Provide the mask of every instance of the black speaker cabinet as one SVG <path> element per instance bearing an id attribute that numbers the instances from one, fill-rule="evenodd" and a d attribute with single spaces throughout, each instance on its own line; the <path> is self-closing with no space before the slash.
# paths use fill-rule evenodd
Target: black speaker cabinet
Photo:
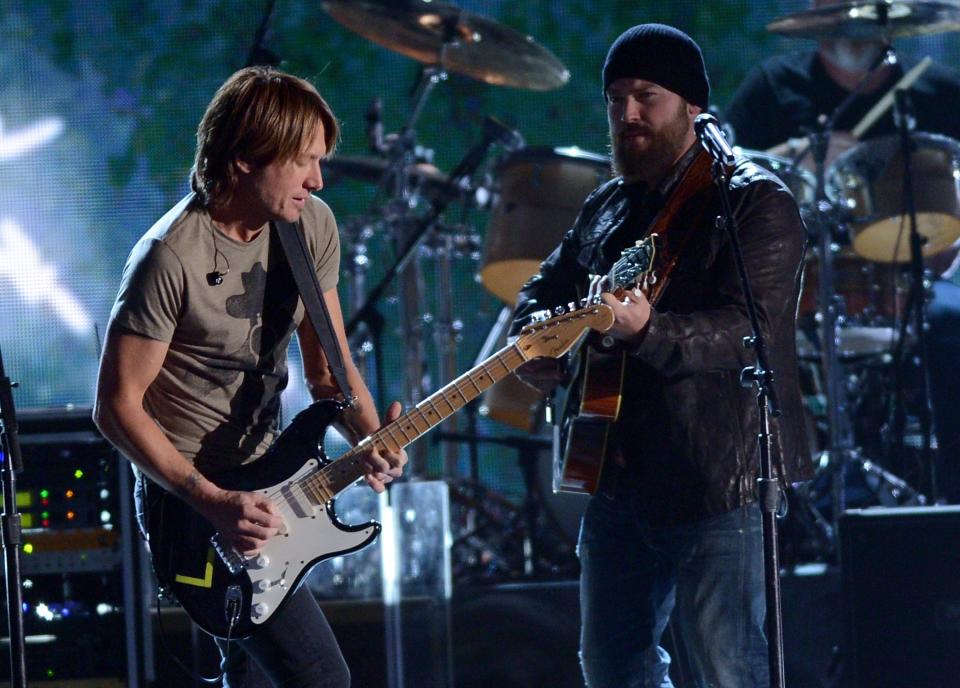
<path id="1" fill-rule="evenodd" d="M 840 523 L 841 571 L 846 623 L 843 653 L 846 684 L 855 688 L 937 688 L 960 687 L 960 507 L 880 508 L 844 512 Z"/>

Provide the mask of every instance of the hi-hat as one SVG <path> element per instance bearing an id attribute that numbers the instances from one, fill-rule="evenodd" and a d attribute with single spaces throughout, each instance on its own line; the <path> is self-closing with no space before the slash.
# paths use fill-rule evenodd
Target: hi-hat
<path id="1" fill-rule="evenodd" d="M 871 2 L 849 2 L 827 5 L 787 15 L 768 24 L 766 28 L 771 32 L 790 37 L 816 39 L 882 40 L 960 30 L 960 4 L 953 2 L 922 0 L 884 0 Z"/>
<path id="2" fill-rule="evenodd" d="M 496 22 L 467 12 L 452 4 L 416 0 L 388 5 L 366 0 L 325 0 L 320 4 L 336 20 L 358 34 L 380 45 L 428 65 L 437 65 L 448 71 L 465 75 L 486 83 L 533 90 L 550 90 L 563 85 L 570 79 L 569 71 L 550 51 L 536 43 L 533 38 Z"/>

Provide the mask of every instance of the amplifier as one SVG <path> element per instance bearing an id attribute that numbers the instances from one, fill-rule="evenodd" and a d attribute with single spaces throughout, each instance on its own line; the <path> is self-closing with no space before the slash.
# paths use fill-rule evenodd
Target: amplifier
<path id="1" fill-rule="evenodd" d="M 842 590 L 846 614 L 846 641 L 843 653 L 846 684 L 858 688 L 938 688 L 960 685 L 960 604 L 960 507 L 903 507 L 856 510 L 844 512 L 840 524 Z"/>

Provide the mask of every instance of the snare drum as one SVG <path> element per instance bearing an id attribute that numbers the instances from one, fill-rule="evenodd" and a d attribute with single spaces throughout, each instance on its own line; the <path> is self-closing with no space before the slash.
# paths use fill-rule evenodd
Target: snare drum
<path id="1" fill-rule="evenodd" d="M 496 172 L 497 193 L 491 218 L 487 228 L 480 278 L 484 287 L 504 302 L 513 305 L 523 284 L 539 270 L 540 264 L 560 242 L 564 234 L 571 226 L 588 194 L 611 176 L 607 158 L 572 147 L 564 148 L 527 148 L 514 152 L 498 165 Z"/>
<path id="2" fill-rule="evenodd" d="M 908 262 L 910 257 L 908 219 L 905 213 L 903 158 L 899 136 L 894 135 L 863 142 L 840 156 L 829 170 L 826 190 L 829 198 L 845 212 L 850 226 L 852 247 L 856 253 L 872 261 L 885 262 Z M 918 230 L 926 239 L 923 249 L 923 256 L 935 255 L 947 249 L 960 238 L 960 145 L 949 137 L 916 131 L 911 137 L 914 148 L 910 159 Z"/>
<path id="3" fill-rule="evenodd" d="M 891 349 L 896 340 L 896 322 L 903 312 L 908 288 L 906 276 L 899 265 L 872 263 L 855 254 L 848 246 L 833 255 L 834 293 L 839 299 L 838 355 L 844 359 L 879 354 Z M 800 332 L 804 327 L 817 328 L 817 313 L 823 310 L 819 303 L 819 279 L 821 262 L 813 251 L 807 257 L 804 267 L 804 283 L 798 310 Z M 797 343 L 801 358 L 816 358 L 820 349 L 805 337 Z"/>

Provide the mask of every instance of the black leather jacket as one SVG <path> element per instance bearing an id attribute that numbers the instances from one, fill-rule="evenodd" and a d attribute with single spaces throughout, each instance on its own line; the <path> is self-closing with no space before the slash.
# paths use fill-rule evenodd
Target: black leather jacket
<path id="1" fill-rule="evenodd" d="M 604 468 L 604 484 L 636 491 L 650 521 L 665 523 L 690 522 L 729 511 L 756 500 L 759 416 L 754 389 L 740 386 L 740 370 L 754 363 L 754 355 L 742 342 L 751 330 L 729 240 L 713 223 L 720 207 L 716 189 L 711 189 L 701 244 L 680 259 L 639 343 L 630 349 L 624 385 L 624 401 L 611 446 L 615 460 Z M 779 180 L 744 158 L 737 163 L 729 188 L 747 269 L 768 348 L 784 415 L 774 425 L 774 470 L 789 483 L 807 479 L 812 472 L 799 387 L 795 340 L 795 321 L 802 274 L 804 230 L 795 200 Z M 577 299 L 585 288 L 589 274 L 607 272 L 620 250 L 642 236 L 665 200 L 664 193 L 648 192 L 616 179 L 601 186 L 588 197 L 574 226 L 521 292 L 513 329 L 517 329 L 535 311 Z"/>

